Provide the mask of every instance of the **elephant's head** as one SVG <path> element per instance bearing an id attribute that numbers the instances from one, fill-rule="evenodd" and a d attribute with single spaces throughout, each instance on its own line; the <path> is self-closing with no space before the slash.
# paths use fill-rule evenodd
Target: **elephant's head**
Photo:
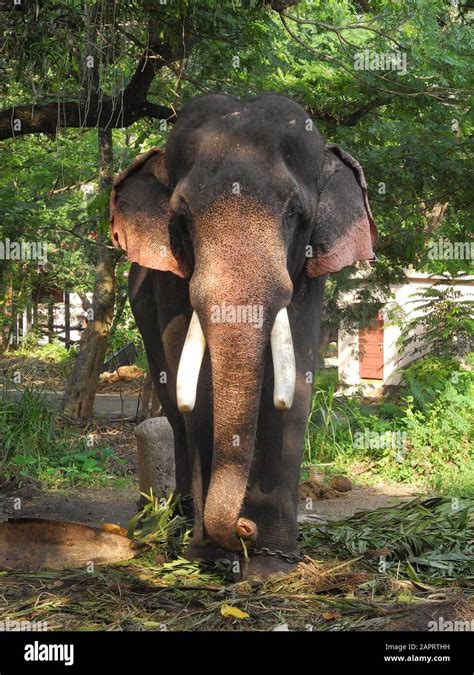
<path id="1" fill-rule="evenodd" d="M 239 517 L 246 490 L 255 439 L 265 351 L 271 341 L 275 373 L 274 404 L 283 411 L 291 406 L 295 379 L 295 362 L 286 308 L 301 274 L 316 277 L 373 256 L 375 228 L 367 199 L 366 185 L 360 164 L 337 146 L 327 146 L 303 108 L 283 96 L 265 95 L 244 103 L 222 95 L 200 96 L 185 107 L 171 133 L 165 151 L 155 149 L 138 157 L 116 180 L 111 200 L 111 224 L 113 241 L 127 251 L 129 259 L 145 267 L 189 278 L 190 299 L 194 310 L 178 370 L 177 403 L 183 413 L 193 408 L 200 365 L 206 343 L 209 349 L 212 372 L 214 427 L 213 470 L 204 512 L 205 529 L 213 542 L 228 550 L 240 549 L 239 537 L 254 538 L 254 524 Z"/>

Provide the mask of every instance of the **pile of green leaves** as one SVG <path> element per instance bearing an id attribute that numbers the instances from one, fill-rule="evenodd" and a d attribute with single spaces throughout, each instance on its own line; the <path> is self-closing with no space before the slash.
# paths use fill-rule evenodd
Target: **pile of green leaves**
<path id="1" fill-rule="evenodd" d="M 302 533 L 303 549 L 319 548 L 320 553 L 327 550 L 331 556 L 336 552 L 343 557 L 363 556 L 368 564 L 376 566 L 379 571 L 394 576 L 405 576 L 415 582 L 437 584 L 449 581 L 468 587 L 474 585 L 474 569 L 472 563 L 474 556 L 474 499 L 432 498 L 424 501 L 415 500 L 395 506 L 360 512 L 345 520 L 304 528 Z"/>
<path id="2" fill-rule="evenodd" d="M 171 494 L 167 499 L 158 499 L 151 489 L 150 494 L 140 493 L 145 501 L 143 508 L 129 521 L 127 535 L 139 545 L 151 549 L 155 552 L 160 551 L 167 554 L 171 551 L 179 553 L 187 541 L 188 533 L 186 526 L 186 519 L 178 513 L 178 504 Z"/>
<path id="3" fill-rule="evenodd" d="M 120 464 L 127 461 L 116 457 L 113 449 L 109 447 L 89 447 L 86 438 L 79 436 L 69 428 L 59 425 L 55 413 L 48 408 L 44 393 L 32 386 L 23 390 L 17 399 L 0 395 L 0 483 L 17 482 L 27 478 L 39 479 L 52 488 L 68 487 L 109 482 L 112 460 Z"/>

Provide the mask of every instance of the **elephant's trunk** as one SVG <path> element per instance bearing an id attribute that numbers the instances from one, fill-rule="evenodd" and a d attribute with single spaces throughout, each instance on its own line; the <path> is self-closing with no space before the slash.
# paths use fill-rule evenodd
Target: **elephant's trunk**
<path id="1" fill-rule="evenodd" d="M 212 473 L 204 513 L 204 523 L 207 534 L 215 544 L 227 550 L 241 550 L 240 538 L 250 541 L 257 539 L 256 525 L 251 521 L 239 517 L 245 495 L 254 448 L 264 362 L 264 351 L 269 338 L 269 331 L 236 324 L 217 324 L 207 331 L 212 370 L 214 422 L 214 441 Z"/>
<path id="2" fill-rule="evenodd" d="M 195 311 L 186 347 L 202 360 L 204 337 L 209 349 L 213 396 L 214 437 L 212 470 L 204 511 L 204 524 L 207 534 L 213 543 L 224 549 L 237 551 L 241 549 L 240 539 L 256 540 L 256 524 L 240 516 L 247 488 L 254 449 L 266 350 L 271 341 L 275 371 L 274 401 L 277 408 L 284 410 L 291 406 L 295 379 L 294 358 L 286 308 L 292 297 L 293 287 L 287 268 L 284 241 L 275 237 L 275 227 L 279 227 L 279 217 L 248 197 L 240 196 L 217 199 L 209 210 L 194 219 L 191 236 L 194 248 L 195 265 L 190 283 L 190 299 Z M 198 368 L 179 368 L 178 407 L 188 413 L 194 405 Z M 187 372 L 190 381 L 181 387 Z M 197 325 L 201 325 L 201 331 L 194 331 Z M 182 359 L 187 359 L 184 349 Z"/>
<path id="3" fill-rule="evenodd" d="M 204 516 L 206 530 L 211 539 L 224 548 L 232 550 L 240 548 L 240 538 L 253 542 L 258 534 L 254 522 L 238 517 L 246 490 L 254 446 L 264 359 L 264 351 L 269 338 L 268 327 L 223 323 L 215 325 L 209 324 L 207 329 L 213 376 L 214 404 L 214 459 L 212 476 Z M 287 309 L 281 309 L 276 316 L 271 333 L 271 343 L 275 377 L 274 402 L 277 409 L 285 410 L 291 407 L 295 383 L 295 362 Z M 194 406 L 198 376 L 206 342 L 197 313 L 193 313 L 179 366 L 177 389 L 179 411 L 190 412 Z"/>

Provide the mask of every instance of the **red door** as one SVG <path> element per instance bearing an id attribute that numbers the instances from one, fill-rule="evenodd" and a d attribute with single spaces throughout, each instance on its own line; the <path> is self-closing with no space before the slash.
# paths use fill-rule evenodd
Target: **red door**
<path id="1" fill-rule="evenodd" d="M 383 380 L 383 366 L 384 362 L 383 341 L 383 316 L 380 311 L 376 324 L 372 328 L 365 330 L 359 331 L 359 352 L 360 358 L 359 367 L 360 377 L 363 379 L 374 379 Z"/>

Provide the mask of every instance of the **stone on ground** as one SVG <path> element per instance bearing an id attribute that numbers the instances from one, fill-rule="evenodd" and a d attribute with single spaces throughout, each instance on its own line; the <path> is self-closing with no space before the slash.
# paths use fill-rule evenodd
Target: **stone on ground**
<path id="1" fill-rule="evenodd" d="M 135 433 L 137 440 L 139 480 L 140 491 L 149 494 L 152 489 L 154 494 L 158 498 L 167 498 L 175 489 L 174 437 L 171 426 L 165 417 L 154 417 L 144 421 L 135 428 Z"/>

